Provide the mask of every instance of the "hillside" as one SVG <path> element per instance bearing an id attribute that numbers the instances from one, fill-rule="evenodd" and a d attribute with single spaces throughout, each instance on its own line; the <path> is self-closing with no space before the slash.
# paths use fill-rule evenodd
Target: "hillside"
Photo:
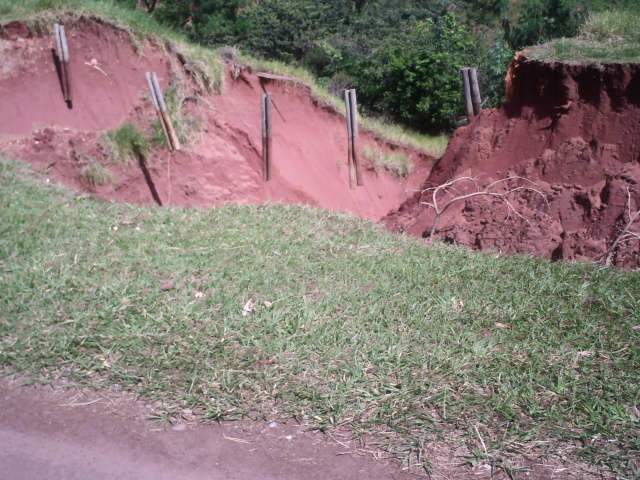
<path id="1" fill-rule="evenodd" d="M 52 178 L 107 199 L 186 206 L 216 206 L 232 201 L 245 203 L 272 202 L 302 203 L 355 214 L 377 220 L 411 196 L 430 168 L 434 157 L 363 129 L 359 138 L 364 186 L 351 190 L 348 184 L 346 123 L 343 115 L 335 106 L 315 97 L 311 89 L 296 79 L 275 80 L 257 76 L 253 68 L 232 57 L 223 63 L 214 56 L 207 61 L 220 65 L 209 72 L 177 47 L 147 38 L 138 38 L 97 18 L 66 16 L 72 53 L 71 70 L 74 75 L 74 104 L 71 110 L 62 102 L 54 64 L 50 60 L 51 37 L 25 22 L 10 22 L 0 29 L 0 40 L 6 59 L 0 79 L 0 91 L 6 99 L 0 107 L 0 148 L 7 154 L 27 161 Z M 146 89 L 145 71 L 157 71 L 184 148 L 170 155 L 164 145 Z M 261 165 L 260 98 L 263 92 L 271 93 L 275 104 L 273 178 L 269 183 L 262 180 Z M 130 137 L 139 138 L 147 157 L 146 165 L 137 165 Z M 231 74 L 239 68 L 240 76 Z M 385 162 L 396 159 L 396 165 Z"/>
<path id="2" fill-rule="evenodd" d="M 640 66 L 627 58 L 561 61 L 552 42 L 522 51 L 508 69 L 505 105 L 484 111 L 454 133 L 450 143 L 362 115 L 358 155 L 363 162 L 364 186 L 350 188 L 347 173 L 347 134 L 342 101 L 299 68 L 252 57 L 233 48 L 211 49 L 190 41 L 154 16 L 112 0 L 0 0 L 0 316 L 0 365 L 3 374 L 76 391 L 80 386 L 117 395 L 128 392 L 148 404 L 147 414 L 162 425 L 243 420 L 263 431 L 274 422 L 325 433 L 328 439 L 350 438 L 357 447 L 350 453 L 392 459 L 403 475 L 468 479 L 632 479 L 639 473 L 640 274 L 640 226 L 631 217 L 640 207 Z M 63 21 L 71 41 L 72 109 L 64 103 L 52 51 L 51 25 Z M 155 114 L 143 74 L 157 71 L 182 148 L 170 153 Z M 274 168 L 271 182 L 262 180 L 260 99 L 265 90 L 274 96 Z M 457 15 L 447 11 L 436 28 L 417 29 L 421 40 L 455 38 L 468 44 Z M 451 183 L 444 196 L 462 197 L 435 220 L 431 189 Z M 464 197 L 490 185 L 500 187 L 484 197 Z M 410 61 L 417 50 L 406 49 L 401 60 Z"/>

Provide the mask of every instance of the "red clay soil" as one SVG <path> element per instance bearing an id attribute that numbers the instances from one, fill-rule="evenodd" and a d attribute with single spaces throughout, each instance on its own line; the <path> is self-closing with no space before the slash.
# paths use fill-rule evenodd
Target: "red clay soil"
<path id="1" fill-rule="evenodd" d="M 227 67 L 224 92 L 218 95 L 199 92 L 176 57 L 161 46 L 146 42 L 135 49 L 127 33 L 93 20 L 85 19 L 67 26 L 69 39 L 74 102 L 71 110 L 63 102 L 53 60 L 51 38 L 33 34 L 23 23 L 5 26 L 0 35 L 0 51 L 7 60 L 0 70 L 0 152 L 28 162 L 46 175 L 81 191 L 89 191 L 102 198 L 135 203 L 153 203 L 155 190 L 157 204 L 208 207 L 229 203 L 251 203 L 278 202 L 307 204 L 378 220 L 418 191 L 433 162 L 428 156 L 381 140 L 366 132 L 360 132 L 360 149 L 367 145 L 385 152 L 400 149 L 410 157 L 415 168 L 408 178 L 400 178 L 384 170 L 377 171 L 363 158 L 364 186 L 352 189 L 348 186 L 346 124 L 343 116 L 315 100 L 307 87 L 294 82 L 272 81 L 261 84 L 257 76 L 246 67 L 239 78 L 233 79 Z M 163 88 L 178 80 L 188 91 L 183 111 L 188 119 L 199 125 L 198 133 L 182 151 L 171 154 L 158 147 L 149 154 L 145 163 L 148 172 L 146 176 L 138 164 L 116 165 L 109 160 L 109 154 L 100 138 L 106 131 L 131 121 L 149 135 L 155 115 L 148 97 L 144 71 L 156 70 Z M 272 180 L 266 184 L 262 179 L 261 162 L 260 98 L 265 88 L 272 94 L 274 102 Z M 97 161 L 112 173 L 112 180 L 104 186 L 91 185 L 81 173 L 91 161 Z"/>
<path id="2" fill-rule="evenodd" d="M 70 68 L 72 84 L 73 109 L 69 109 L 62 99 L 60 86 L 54 62 L 52 37 L 35 36 L 24 24 L 14 23 L 0 29 L 0 53 L 2 57 L 0 68 L 0 135 L 30 135 L 33 130 L 49 126 L 84 131 L 97 131 L 118 127 L 131 113 L 145 95 L 145 71 L 156 71 L 161 78 L 168 79 L 171 64 L 159 48 L 149 45 L 144 46 L 145 55 L 141 56 L 136 53 L 127 33 L 94 21 L 84 21 L 78 24 L 70 24 L 66 26 L 70 47 Z"/>
<path id="3" fill-rule="evenodd" d="M 500 198 L 482 196 L 454 203 L 437 223 L 435 237 L 448 242 L 483 250 L 539 255 L 552 260 L 605 260 L 608 256 L 612 264 L 629 268 L 640 268 L 640 241 L 634 237 L 621 242 L 615 250 L 610 249 L 629 222 L 629 213 L 640 210 L 640 65 L 580 66 L 527 60 L 526 52 L 512 63 L 507 79 L 508 99 L 504 109 L 485 111 L 468 126 L 458 129 L 444 157 L 437 163 L 423 186 L 425 190 L 464 176 L 475 177 L 481 189 L 492 181 L 514 176 L 523 177 L 535 183 L 533 187 L 545 195 L 546 199 L 531 191 L 521 191 L 507 197 L 513 207 L 511 212 Z M 426 237 L 430 236 L 435 216 L 432 208 L 424 204 L 433 200 L 431 191 L 417 194 L 384 220 L 392 229 Z M 476 189 L 468 184 L 466 188 L 442 196 L 441 204 Z M 640 233 L 640 219 L 628 231 Z M 513 180 L 509 186 L 524 185 L 524 180 Z"/>

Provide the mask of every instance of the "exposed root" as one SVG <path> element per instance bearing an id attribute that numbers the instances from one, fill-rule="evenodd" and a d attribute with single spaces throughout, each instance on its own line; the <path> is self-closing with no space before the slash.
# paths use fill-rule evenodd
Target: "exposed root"
<path id="1" fill-rule="evenodd" d="M 508 197 L 518 192 L 529 191 L 541 196 L 549 208 L 546 196 L 535 182 L 523 177 L 512 176 L 495 181 L 484 187 L 480 186 L 476 178 L 467 176 L 454 179 L 441 185 L 423 190 L 423 194 L 431 193 L 432 202 L 420 202 L 435 211 L 435 217 L 428 237 L 433 240 L 441 216 L 454 204 L 477 197 L 488 197 L 499 200 L 506 206 L 508 215 L 513 214 L 524 221 L 528 223 L 528 219 L 518 212 Z M 460 184 L 471 185 L 472 191 L 462 194 L 458 188 Z M 509 188 L 508 184 L 512 181 L 517 181 L 522 183 L 518 186 Z M 455 195 L 442 203 L 451 192 Z M 503 191 L 498 190 L 504 185 L 508 187 Z"/>
<path id="2" fill-rule="evenodd" d="M 628 221 L 618 236 L 614 241 L 604 257 L 604 265 L 609 266 L 613 265 L 613 260 L 621 243 L 625 241 L 634 239 L 640 241 L 640 230 L 636 231 L 632 229 L 636 223 L 640 220 L 640 209 L 634 212 L 632 209 L 632 198 L 631 191 L 627 186 L 627 196 L 626 213 L 628 217 Z"/>

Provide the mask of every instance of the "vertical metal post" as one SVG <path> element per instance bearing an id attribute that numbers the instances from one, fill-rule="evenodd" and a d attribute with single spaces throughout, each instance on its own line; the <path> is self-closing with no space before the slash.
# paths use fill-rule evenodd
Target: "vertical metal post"
<path id="1" fill-rule="evenodd" d="M 266 93 L 262 95 L 261 115 L 262 123 L 262 144 L 263 166 L 263 179 L 266 181 L 270 181 L 271 177 L 272 142 L 272 122 L 271 118 L 272 108 L 272 103 L 271 94 Z"/>
<path id="2" fill-rule="evenodd" d="M 352 162 L 355 170 L 356 182 L 358 186 L 363 186 L 363 180 L 361 175 L 361 171 L 359 163 L 357 146 L 358 130 L 358 112 L 356 90 L 352 88 L 349 92 L 350 115 L 351 125 Z"/>
<path id="3" fill-rule="evenodd" d="M 482 103 L 480 89 L 478 79 L 477 69 L 472 67 L 469 71 L 471 90 L 473 109 L 475 115 L 480 115 L 482 108 Z"/>
<path id="4" fill-rule="evenodd" d="M 72 96 L 71 83 L 69 63 L 70 59 L 66 33 L 64 25 L 59 25 L 59 32 L 61 43 L 61 50 L 62 58 L 61 56 L 62 68 L 65 86 L 65 92 L 66 96 L 65 99 L 70 107 L 72 103 Z"/>
<path id="5" fill-rule="evenodd" d="M 345 90 L 344 94 L 346 110 L 347 137 L 348 151 L 348 161 L 347 165 L 348 173 L 349 187 L 353 189 L 353 144 L 352 140 L 353 136 L 352 111 L 351 99 L 350 90 Z"/>
<path id="6" fill-rule="evenodd" d="M 153 71 L 146 74 L 147 81 L 149 85 L 154 105 L 156 109 L 166 137 L 168 146 L 170 150 L 179 150 L 181 147 L 179 140 L 172 123 L 164 97 L 163 93 L 156 75 Z"/>
<path id="7" fill-rule="evenodd" d="M 469 68 L 465 67 L 466 68 L 461 69 L 461 73 L 463 84 L 463 93 L 465 108 L 469 122 L 471 122 L 474 116 L 473 103 L 472 105 L 471 92 L 470 81 Z"/>
<path id="8" fill-rule="evenodd" d="M 68 45 L 63 44 L 63 27 L 59 24 L 55 22 L 54 27 L 55 55 L 57 63 L 58 73 L 59 73 L 62 92 L 64 101 L 68 104 L 70 103 L 69 86 L 68 77 L 67 79 L 68 71 L 65 59 L 66 57 L 68 60 Z"/>

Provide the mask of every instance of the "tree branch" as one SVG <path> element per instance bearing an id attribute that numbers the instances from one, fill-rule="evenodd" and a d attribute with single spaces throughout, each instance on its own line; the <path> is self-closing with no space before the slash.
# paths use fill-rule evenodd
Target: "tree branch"
<path id="1" fill-rule="evenodd" d="M 611 266 L 615 255 L 621 243 L 626 240 L 632 239 L 636 239 L 640 241 L 640 232 L 632 231 L 631 229 L 636 222 L 640 219 L 640 209 L 634 213 L 632 210 L 632 203 L 631 190 L 627 186 L 627 202 L 626 209 L 629 219 L 619 235 L 612 244 L 605 256 L 605 266 Z"/>

